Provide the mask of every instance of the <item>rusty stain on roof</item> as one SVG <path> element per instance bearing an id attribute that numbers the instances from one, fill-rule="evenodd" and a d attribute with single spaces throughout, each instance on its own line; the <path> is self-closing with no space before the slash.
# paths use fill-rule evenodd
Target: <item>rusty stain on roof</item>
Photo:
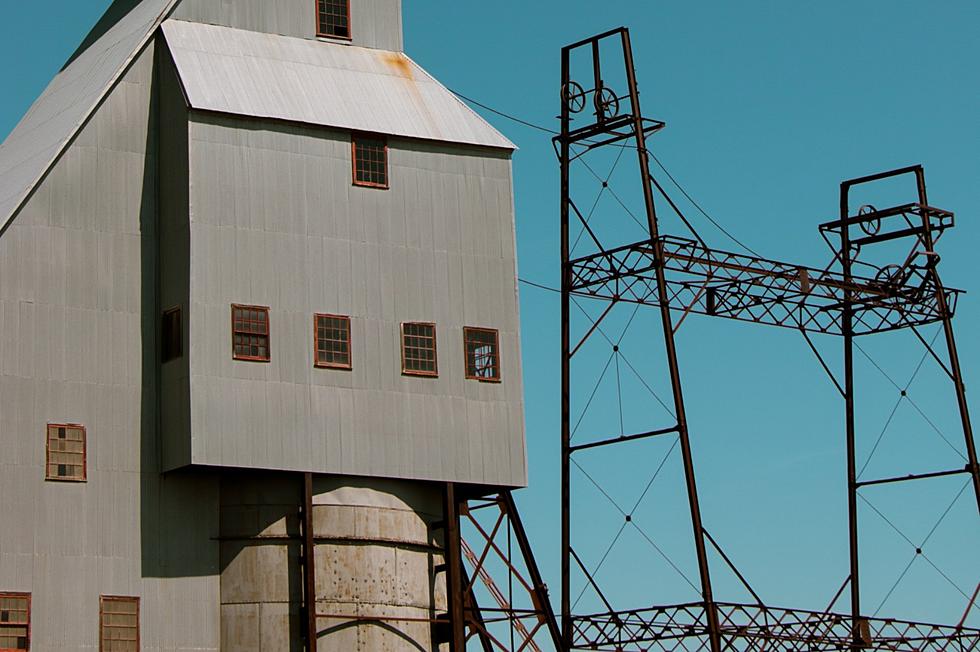
<path id="1" fill-rule="evenodd" d="M 394 71 L 400 76 L 414 81 L 414 72 L 410 60 L 403 54 L 396 52 L 391 52 L 385 51 L 382 56 L 382 60 Z"/>

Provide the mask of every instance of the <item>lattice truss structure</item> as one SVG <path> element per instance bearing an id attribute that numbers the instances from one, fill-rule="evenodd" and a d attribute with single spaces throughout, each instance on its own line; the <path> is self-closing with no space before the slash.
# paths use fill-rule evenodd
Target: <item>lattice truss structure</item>
<path id="1" fill-rule="evenodd" d="M 843 305 L 848 294 L 853 305 L 854 335 L 860 335 L 929 324 L 942 319 L 940 300 L 927 264 L 877 269 L 877 278 L 846 277 L 840 272 L 794 265 L 731 252 L 710 249 L 701 241 L 673 236 L 662 236 L 653 243 L 646 241 L 596 253 L 571 261 L 573 293 L 641 304 L 658 305 L 655 271 L 661 259 L 667 272 L 668 306 L 684 313 L 695 313 L 799 329 L 811 332 L 843 335 Z M 935 225 L 937 235 L 953 223 L 952 213 L 916 204 L 891 209 L 906 222 L 919 221 Z M 959 291 L 942 289 L 946 304 L 952 313 Z"/>
<path id="2" fill-rule="evenodd" d="M 771 649 L 809 651 L 831 651 L 851 648 L 854 642 L 850 617 L 832 613 L 771 608 L 764 605 L 748 605 L 717 602 L 715 606 L 718 615 L 721 638 L 729 649 Z M 576 618 L 574 634 L 580 648 L 596 650 L 653 649 L 710 650 L 708 621 L 703 603 L 690 603 L 679 605 Z M 864 619 L 861 626 L 861 647 L 906 652 L 929 652 L 945 650 L 975 650 L 978 644 L 976 631 L 954 626 L 942 626 L 885 619 Z"/>
<path id="3" fill-rule="evenodd" d="M 643 117 L 628 30 L 620 28 L 568 46 L 562 50 L 561 130 L 553 142 L 561 168 L 562 446 L 560 650 L 825 650 L 856 649 L 909 650 L 980 650 L 980 631 L 964 626 L 978 598 L 975 577 L 950 577 L 922 550 L 953 507 L 949 504 L 925 540 L 912 540 L 858 491 L 863 487 L 959 475 L 964 476 L 964 487 L 953 499 L 974 496 L 980 514 L 980 472 L 952 325 L 960 291 L 942 285 L 936 245 L 956 222 L 951 212 L 929 205 L 921 165 L 842 182 L 839 218 L 819 224 L 819 234 L 830 249 L 829 263 L 821 267 L 779 262 L 758 255 L 724 230 L 688 196 L 690 203 L 746 252 L 723 251 L 709 246 L 651 171 L 651 159 L 677 185 L 647 146 L 647 139 L 665 127 L 663 122 Z M 846 428 L 849 567 L 839 591 L 824 611 L 773 608 L 765 603 L 702 522 L 675 342 L 675 333 L 691 313 L 798 330 L 843 399 Z M 959 467 L 863 481 L 856 457 L 854 352 L 866 357 L 965 462 Z M 601 585 L 597 574 L 630 527 L 700 595 L 699 602 L 623 609 L 619 597 Z M 699 576 L 689 579 L 658 545 L 649 524 L 638 525 L 633 516 L 676 450 L 679 454 Z M 621 365 L 637 377 L 660 407 L 647 406 L 648 414 L 661 409 L 672 417 L 669 424 L 633 434 L 623 427 L 623 396 L 619 393 L 619 435 L 572 440 L 608 371 L 619 382 Z M 870 507 L 915 550 L 915 555 L 876 610 L 861 608 L 858 501 Z M 967 608 L 955 626 L 932 625 L 878 617 L 878 613 L 917 559 L 926 561 L 963 596 Z M 620 444 L 662 437 L 674 440 L 636 504 L 621 502 L 577 459 L 604 450 L 603 464 L 610 465 Z M 574 546 L 572 522 L 578 497 L 572 495 L 572 471 L 582 474 L 612 507 L 623 524 L 607 549 L 586 563 Z M 908 395 L 908 388 L 929 357 L 952 383 L 963 440 L 955 445 Z M 646 306 L 657 314 L 661 332 L 643 331 L 646 340 L 662 339 L 664 362 L 660 368 L 670 384 L 670 397 L 658 395 L 620 348 L 638 312 Z M 896 382 L 861 345 L 863 336 L 905 330 L 923 345 L 922 359 L 908 383 Z M 591 340 L 601 338 L 613 349 L 595 387 L 573 406 L 572 395 L 592 382 L 572 382 L 572 360 Z M 891 207 L 851 206 L 855 189 L 909 180 L 915 195 Z M 752 601 L 744 604 L 715 600 L 708 551 L 736 577 Z M 610 185 L 616 166 L 635 159 L 643 206 L 638 208 Z M 613 198 L 640 237 L 623 243 L 627 229 L 603 229 L 610 216 L 598 209 L 603 195 Z M 811 338 L 815 334 L 831 336 L 843 346 L 843 373 L 837 373 Z M 597 613 L 580 614 L 575 610 L 586 590 L 605 608 Z M 611 315 L 622 305 L 632 306 L 621 336 Z M 585 196 L 571 172 L 581 167 L 592 178 Z M 688 231 L 684 237 L 660 232 L 664 217 Z M 596 169 L 594 153 L 605 151 L 612 170 Z M 605 412 L 609 432 L 616 432 L 615 406 Z M 579 510 L 575 522 L 593 524 L 600 520 Z M 930 323 L 939 328 L 935 338 L 923 333 Z M 835 607 L 849 593 L 850 609 Z M 942 335 L 945 351 L 934 346 Z"/>

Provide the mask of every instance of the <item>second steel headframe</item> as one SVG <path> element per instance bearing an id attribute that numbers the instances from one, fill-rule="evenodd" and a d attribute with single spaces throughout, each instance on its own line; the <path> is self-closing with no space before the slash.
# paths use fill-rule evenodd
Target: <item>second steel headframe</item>
<path id="1" fill-rule="evenodd" d="M 825 241 L 837 236 L 834 261 L 824 270 L 709 248 L 652 176 L 646 138 L 665 125 L 642 115 L 628 29 L 622 27 L 567 46 L 562 51 L 561 132 L 554 140 L 561 168 L 561 650 L 700 650 L 746 649 L 754 646 L 812 650 L 867 649 L 912 650 L 980 650 L 980 631 L 959 626 L 943 626 L 866 617 L 861 609 L 858 543 L 857 495 L 862 486 L 969 473 L 980 512 L 980 471 L 951 322 L 959 292 L 942 286 L 934 244 L 953 223 L 953 213 L 929 206 L 922 166 L 905 168 L 842 182 L 839 219 L 819 226 Z M 760 601 L 750 605 L 717 602 L 713 594 L 707 547 L 709 542 L 729 561 L 702 523 L 676 348 L 674 311 L 702 314 L 796 329 L 804 336 L 844 399 L 847 461 L 849 569 L 850 614 L 770 608 Z M 678 436 L 700 580 L 701 602 L 663 607 L 616 610 L 576 555 L 571 539 L 571 463 L 575 453 L 663 435 Z M 954 384 L 966 451 L 965 467 L 862 482 L 855 471 L 854 337 L 899 329 L 912 329 Z M 571 359 L 617 303 L 651 305 L 659 310 L 676 422 L 668 428 L 571 445 Z M 635 148 L 649 238 L 613 248 L 605 248 L 571 197 L 571 165 L 584 154 L 603 147 Z M 916 201 L 880 210 L 868 205 L 852 213 L 849 192 L 856 186 L 904 175 L 915 177 Z M 602 599 L 608 611 L 583 617 L 572 614 L 571 579 L 572 563 L 579 565 Z M 570 305 L 574 296 L 602 299 L 610 304 L 577 342 L 572 342 Z M 843 338 L 844 381 L 837 380 L 807 334 L 833 334 Z M 895 264 L 876 266 L 859 259 L 862 250 L 880 242 L 912 241 L 910 255 Z M 621 49 L 627 89 L 621 95 L 604 82 L 602 46 Z M 655 198 L 658 192 L 693 234 L 693 239 L 660 234 Z M 946 362 L 919 333 L 918 326 L 941 322 L 946 341 Z M 570 225 L 574 218 L 594 246 L 591 254 L 572 259 Z M 572 54 L 592 60 L 584 78 L 572 75 Z M 855 265 L 873 268 L 873 277 L 854 274 Z"/>

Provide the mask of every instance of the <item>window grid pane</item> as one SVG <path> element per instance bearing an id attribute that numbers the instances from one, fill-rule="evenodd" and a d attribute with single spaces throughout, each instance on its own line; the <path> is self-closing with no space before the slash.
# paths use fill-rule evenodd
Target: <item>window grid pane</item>
<path id="1" fill-rule="evenodd" d="M 269 338 L 269 309 L 264 307 L 232 305 L 233 331 L 233 355 L 235 359 L 259 361 L 270 361 Z"/>
<path id="2" fill-rule="evenodd" d="M 387 170 L 387 148 L 384 140 L 359 137 L 354 137 L 354 180 L 356 184 L 384 187 L 388 187 Z"/>
<path id="3" fill-rule="evenodd" d="M 63 424 L 48 424 L 47 429 L 46 454 L 46 480 L 86 481 L 86 432 L 84 426 Z"/>
<path id="4" fill-rule="evenodd" d="M 316 343 L 315 364 L 322 367 L 351 368 L 350 335 L 350 318 L 345 316 L 325 315 L 317 314 L 315 318 L 315 339 Z"/>
<path id="5" fill-rule="evenodd" d="M 351 38 L 349 8 L 349 0 L 318 0 L 317 4 L 318 10 L 318 35 L 332 37 Z"/>
<path id="6" fill-rule="evenodd" d="M 114 597 L 110 598 L 102 596 L 100 606 L 100 652 L 139 652 L 139 598 Z"/>
<path id="7" fill-rule="evenodd" d="M 499 350 L 499 336 L 498 331 L 490 329 L 464 328 L 464 338 L 466 357 L 466 378 L 490 381 L 500 381 Z"/>
<path id="8" fill-rule="evenodd" d="M 437 375 L 437 362 L 435 325 L 420 323 L 404 323 L 402 331 L 403 373 L 414 375 Z"/>
<path id="9" fill-rule="evenodd" d="M 0 651 L 12 650 L 16 651 L 29 649 L 30 624 L 30 594 L 0 593 Z"/>

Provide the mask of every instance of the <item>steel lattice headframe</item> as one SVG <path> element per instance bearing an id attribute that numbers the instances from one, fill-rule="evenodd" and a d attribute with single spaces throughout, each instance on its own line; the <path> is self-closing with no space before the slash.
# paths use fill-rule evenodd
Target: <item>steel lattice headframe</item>
<path id="1" fill-rule="evenodd" d="M 954 223 L 953 213 L 929 205 L 922 166 L 909 167 L 842 182 L 839 218 L 820 225 L 820 233 L 835 255 L 825 269 L 797 265 L 710 248 L 651 174 L 647 136 L 662 130 L 663 122 L 642 117 L 628 29 L 621 28 L 570 45 L 562 49 L 561 133 L 553 140 L 561 167 L 562 527 L 561 650 L 766 650 L 975 650 L 980 644 L 980 631 L 959 626 L 943 626 L 868 617 L 862 612 L 858 548 L 858 490 L 865 486 L 969 474 L 980 512 L 980 471 L 952 324 L 959 291 L 945 288 L 940 278 L 935 244 Z M 758 601 L 747 581 L 703 527 L 674 336 L 677 328 L 691 312 L 799 330 L 835 384 L 844 402 L 846 425 L 849 573 L 842 589 L 850 588 L 850 613 L 802 611 L 715 601 L 705 542 L 710 542 Z M 574 454 L 647 438 L 676 435 L 680 447 L 700 582 L 701 602 L 643 609 L 616 609 L 576 553 L 571 541 L 571 468 Z M 953 383 L 965 446 L 965 467 L 860 482 L 856 466 L 856 440 L 854 358 L 855 338 L 900 329 L 912 330 Z M 665 406 L 675 422 L 645 432 L 571 445 L 571 359 L 596 332 L 615 306 L 623 303 L 652 306 L 659 311 L 673 403 Z M 646 219 L 646 239 L 609 247 L 603 243 L 590 222 L 595 210 L 584 216 L 572 199 L 571 166 L 588 153 L 606 147 L 618 147 L 617 164 L 627 148 L 637 155 Z M 915 200 L 883 209 L 867 206 L 851 211 L 851 189 L 880 180 L 915 178 Z M 574 561 L 608 610 L 594 615 L 573 615 L 570 578 Z M 604 300 L 606 307 L 581 336 L 572 340 L 570 307 L 575 296 Z M 810 332 L 838 336 L 844 343 L 843 377 L 838 379 L 810 339 Z M 656 205 L 663 200 L 691 232 L 692 238 L 661 234 Z M 941 324 L 946 344 L 945 362 L 916 329 L 931 323 Z M 909 245 L 908 255 L 888 264 L 875 264 L 867 256 Z M 613 74 L 625 73 L 626 92 L 620 94 L 609 86 L 608 53 L 616 50 Z M 574 258 L 571 253 L 580 239 L 589 244 L 591 252 Z M 589 60 L 577 79 L 572 70 L 573 53 L 576 61 Z M 573 220 L 582 228 L 574 245 L 569 235 Z M 606 190 L 609 182 L 588 168 Z M 620 205 L 641 223 L 617 195 Z"/>

